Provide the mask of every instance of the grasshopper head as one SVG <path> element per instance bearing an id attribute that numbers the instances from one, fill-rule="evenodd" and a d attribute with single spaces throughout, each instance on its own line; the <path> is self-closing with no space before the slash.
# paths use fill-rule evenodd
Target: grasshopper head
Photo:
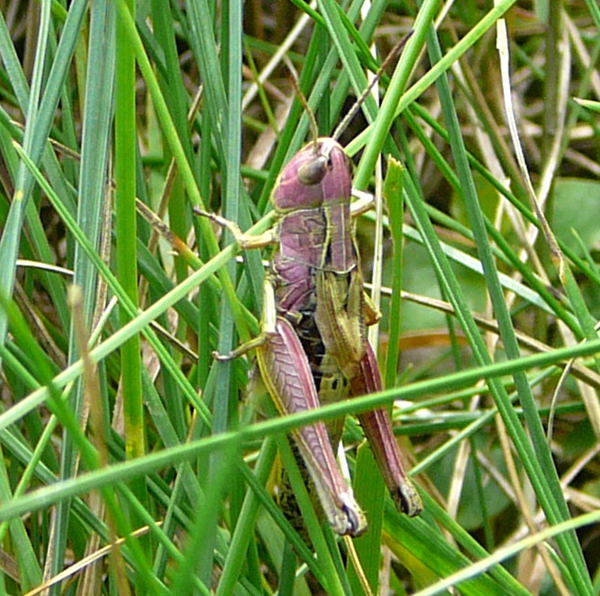
<path id="1" fill-rule="evenodd" d="M 351 200 L 351 164 L 340 144 L 330 138 L 320 138 L 315 142 L 311 142 L 299 151 L 284 168 L 272 195 L 274 206 L 277 210 L 289 210 L 321 207 L 331 202 L 337 202 L 341 199 Z"/>

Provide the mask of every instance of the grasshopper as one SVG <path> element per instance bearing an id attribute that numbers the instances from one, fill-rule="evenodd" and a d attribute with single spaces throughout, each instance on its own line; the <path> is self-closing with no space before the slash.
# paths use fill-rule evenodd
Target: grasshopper
<path id="1" fill-rule="evenodd" d="M 210 218 L 230 228 L 243 249 L 259 248 L 276 242 L 270 273 L 266 278 L 262 334 L 227 355 L 216 355 L 220 359 L 230 359 L 256 348 L 259 367 L 266 386 L 281 413 L 286 414 L 317 407 L 321 403 L 343 398 L 346 393 L 354 397 L 381 390 L 382 382 L 374 351 L 366 338 L 365 327 L 378 319 L 364 292 L 353 228 L 351 202 L 351 164 L 342 147 L 333 138 L 320 138 L 299 151 L 282 170 L 272 195 L 272 201 L 278 220 L 274 229 L 259 237 L 244 236 L 233 223 L 211 214 Z M 324 423 L 316 423 L 294 432 L 294 440 L 315 487 L 321 505 L 330 525 L 339 534 L 358 535 L 366 529 L 365 517 L 336 465 L 332 446 Z M 389 415 L 385 408 L 357 415 L 397 508 L 411 517 L 422 510 L 420 497 L 404 472 L 401 455 L 392 431 Z"/>
<path id="2" fill-rule="evenodd" d="M 335 138 L 321 137 L 309 143 L 293 156 L 279 176 L 271 196 L 277 222 L 272 229 L 258 237 L 245 236 L 234 223 L 213 214 L 198 212 L 231 229 L 242 250 L 276 244 L 270 270 L 265 282 L 261 335 L 226 355 L 214 354 L 219 359 L 231 359 L 255 348 L 262 378 L 279 411 L 285 414 L 316 408 L 319 404 L 380 391 L 382 382 L 375 354 L 366 337 L 366 325 L 375 323 L 378 317 L 365 293 L 354 233 L 353 217 L 366 209 L 352 207 L 351 162 Z M 293 440 L 311 478 L 324 513 L 333 530 L 341 535 L 357 536 L 366 529 L 366 518 L 337 466 L 331 441 L 324 423 L 319 422 L 294 431 Z M 357 415 L 390 493 L 399 510 L 410 516 L 418 515 L 422 509 L 420 496 L 405 474 L 400 451 L 394 436 L 388 411 L 382 408 Z"/>

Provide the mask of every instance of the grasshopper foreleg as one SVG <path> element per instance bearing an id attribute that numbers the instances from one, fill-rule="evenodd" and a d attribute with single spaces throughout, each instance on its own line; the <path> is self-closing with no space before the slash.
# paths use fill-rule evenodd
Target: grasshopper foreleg
<path id="1" fill-rule="evenodd" d="M 214 213 L 209 212 L 202 210 L 195 206 L 193 210 L 196 215 L 207 218 L 221 227 L 228 229 L 234 237 L 240 248 L 246 250 L 264 247 L 277 242 L 277 236 L 275 230 L 272 228 L 257 236 L 246 234 L 242 232 L 237 223 Z"/>
<path id="2" fill-rule="evenodd" d="M 375 203 L 375 198 L 373 194 L 358 190 L 359 189 L 352 189 L 352 196 L 356 199 L 351 205 L 351 215 L 353 218 L 361 215 L 365 213 L 373 208 Z"/>

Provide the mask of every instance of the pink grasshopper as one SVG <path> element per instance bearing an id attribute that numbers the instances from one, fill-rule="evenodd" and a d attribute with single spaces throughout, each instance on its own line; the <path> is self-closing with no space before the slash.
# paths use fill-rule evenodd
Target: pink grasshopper
<path id="1" fill-rule="evenodd" d="M 350 396 L 354 397 L 382 390 L 382 382 L 374 352 L 366 337 L 365 326 L 376 321 L 377 317 L 364 293 L 358 253 L 354 239 L 351 206 L 351 164 L 342 147 L 333 138 L 319 138 L 299 151 L 284 168 L 272 193 L 272 202 L 278 218 L 276 227 L 259 237 L 244 236 L 234 224 L 214 215 L 209 215 L 213 220 L 232 229 L 241 247 L 245 250 L 277 243 L 269 277 L 266 281 L 262 333 L 256 338 L 227 355 L 216 355 L 221 359 L 234 358 L 255 347 L 262 377 L 280 413 L 288 414 L 317 407 L 323 403 Z M 312 480 L 327 520 L 338 534 L 357 536 L 366 529 L 365 517 L 337 466 L 331 442 L 324 423 L 316 423 L 293 432 L 293 439 Z M 393 434 L 390 418 L 386 408 L 357 415 L 397 508 L 411 517 L 423 510 L 420 497 L 404 471 L 401 454 Z"/>
<path id="2" fill-rule="evenodd" d="M 245 236 L 234 223 L 212 214 L 199 212 L 231 230 L 243 250 L 276 244 L 270 272 L 266 279 L 262 331 L 260 335 L 227 355 L 214 355 L 220 359 L 231 359 L 255 348 L 262 378 L 280 413 L 284 415 L 315 408 L 320 404 L 381 391 L 382 381 L 375 354 L 366 337 L 366 326 L 377 321 L 378 317 L 363 289 L 363 281 L 354 235 L 353 216 L 365 210 L 351 208 L 352 193 L 351 162 L 335 138 L 340 134 L 336 131 L 333 138 L 319 138 L 303 147 L 283 169 L 270 197 L 278 219 L 275 227 L 259 237 Z M 332 443 L 324 423 L 319 422 L 293 431 L 293 439 L 315 488 L 321 506 L 330 525 L 338 534 L 356 536 L 366 530 L 366 518 L 336 464 Z M 399 510 L 411 517 L 422 511 L 421 497 L 405 474 L 399 447 L 394 437 L 388 410 L 376 409 L 358 417 L 390 493 Z M 384 67 L 406 40 L 402 40 L 384 62 Z M 358 108 L 370 90 L 370 86 L 353 107 Z M 352 115 L 352 110 L 337 130 L 342 129 Z"/>

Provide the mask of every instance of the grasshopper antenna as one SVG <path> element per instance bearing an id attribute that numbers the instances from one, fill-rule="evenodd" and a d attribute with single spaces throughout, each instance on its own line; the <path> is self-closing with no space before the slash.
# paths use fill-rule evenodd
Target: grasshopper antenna
<path id="1" fill-rule="evenodd" d="M 291 61 L 287 56 L 283 57 L 290 74 L 290 80 L 297 96 L 309 118 L 311 132 L 316 152 L 317 147 L 318 133 L 318 127 L 314 113 L 309 105 L 306 97 L 300 88 L 298 74 Z"/>
<path id="2" fill-rule="evenodd" d="M 412 30 L 400 40 L 390 51 L 377 71 L 374 77 L 342 120 L 333 133 L 332 138 L 337 141 L 356 114 L 358 110 L 372 90 L 375 85 L 380 80 L 381 76 L 393 60 L 397 58 L 408 40 L 412 34 Z"/>

